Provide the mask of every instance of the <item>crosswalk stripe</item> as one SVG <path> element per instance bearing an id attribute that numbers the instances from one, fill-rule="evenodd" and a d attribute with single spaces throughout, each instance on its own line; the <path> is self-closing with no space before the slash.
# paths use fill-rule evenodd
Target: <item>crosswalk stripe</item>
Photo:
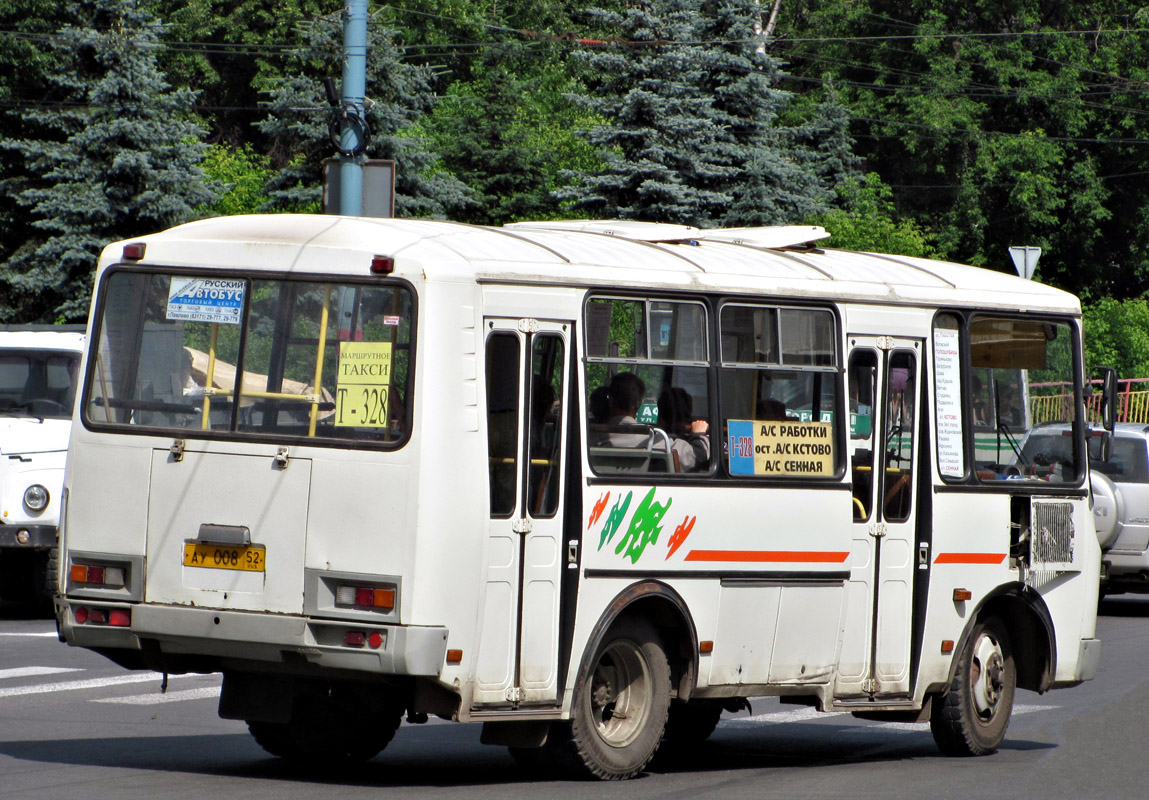
<path id="1" fill-rule="evenodd" d="M 100 703 L 138 705 L 151 705 L 183 701 L 203 698 L 216 697 L 220 694 L 220 686 L 210 686 L 164 693 L 157 692 L 149 694 L 135 695 L 120 697 L 99 698 L 91 701 Z"/>
<path id="2" fill-rule="evenodd" d="M 117 677 L 50 683 L 0 689 L 0 698 L 12 697 L 89 689 L 96 689 L 152 681 L 159 683 L 162 679 L 158 673 L 147 673 L 145 674 L 131 674 Z M 196 676 L 169 676 L 173 680 Z"/>
<path id="3" fill-rule="evenodd" d="M 31 666 L 31 667 L 0 669 L 0 680 L 73 672 L 84 670 L 77 668 L 69 668 L 38 666 Z"/>

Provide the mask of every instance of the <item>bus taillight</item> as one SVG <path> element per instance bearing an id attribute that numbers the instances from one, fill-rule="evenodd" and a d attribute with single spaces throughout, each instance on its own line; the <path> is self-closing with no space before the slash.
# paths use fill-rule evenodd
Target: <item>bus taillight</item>
<path id="1" fill-rule="evenodd" d="M 100 586 L 112 588 L 119 588 L 125 586 L 125 572 L 123 568 L 92 565 L 73 564 L 69 571 L 69 576 L 72 583 Z"/>
<path id="2" fill-rule="evenodd" d="M 381 588 L 366 586 L 343 585 L 338 588 L 336 595 L 337 605 L 376 609 L 388 611 L 394 608 L 395 592 L 394 588 Z"/>

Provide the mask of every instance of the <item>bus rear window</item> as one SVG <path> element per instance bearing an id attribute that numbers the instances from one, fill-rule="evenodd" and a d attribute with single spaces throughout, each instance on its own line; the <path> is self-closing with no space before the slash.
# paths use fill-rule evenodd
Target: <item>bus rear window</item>
<path id="1" fill-rule="evenodd" d="M 409 428 L 411 345 L 414 333 L 413 298 L 405 284 L 358 284 L 136 272 L 112 271 L 104 283 L 96 351 L 89 370 L 84 418 L 89 425 L 185 434 L 286 438 L 387 444 L 403 439 Z"/>

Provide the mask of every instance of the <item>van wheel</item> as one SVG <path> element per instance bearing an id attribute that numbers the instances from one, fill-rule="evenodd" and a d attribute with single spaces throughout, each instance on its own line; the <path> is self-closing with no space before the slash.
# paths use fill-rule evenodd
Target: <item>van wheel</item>
<path id="1" fill-rule="evenodd" d="M 934 704 L 930 722 L 934 738 L 942 753 L 958 756 L 983 755 L 994 752 L 1004 738 L 1011 714 L 1016 682 L 1016 673 L 1011 646 L 1007 632 L 998 620 L 992 618 L 976 625 L 961 654 L 948 692 Z"/>
<path id="2" fill-rule="evenodd" d="M 579 689 L 572 712 L 570 742 L 577 764 L 592 776 L 606 780 L 620 780 L 635 776 L 649 763 L 658 747 L 666 725 L 670 700 L 670 675 L 668 661 L 660 638 L 651 624 L 639 618 L 625 618 L 616 623 L 599 644 L 585 682 Z"/>
<path id="3" fill-rule="evenodd" d="M 59 556 L 59 549 L 55 546 L 45 551 L 36 553 L 33 570 L 34 582 L 34 598 L 37 604 L 46 607 L 51 607 L 57 588 L 57 575 Z"/>

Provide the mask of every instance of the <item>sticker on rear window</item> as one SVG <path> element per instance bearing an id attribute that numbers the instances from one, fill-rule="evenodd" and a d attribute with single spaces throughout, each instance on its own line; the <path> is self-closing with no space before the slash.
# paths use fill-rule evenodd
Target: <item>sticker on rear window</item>
<path id="1" fill-rule="evenodd" d="M 191 278 L 173 276 L 171 280 L 166 315 L 167 320 L 176 320 L 231 324 L 240 324 L 246 283 L 242 280 Z"/>

